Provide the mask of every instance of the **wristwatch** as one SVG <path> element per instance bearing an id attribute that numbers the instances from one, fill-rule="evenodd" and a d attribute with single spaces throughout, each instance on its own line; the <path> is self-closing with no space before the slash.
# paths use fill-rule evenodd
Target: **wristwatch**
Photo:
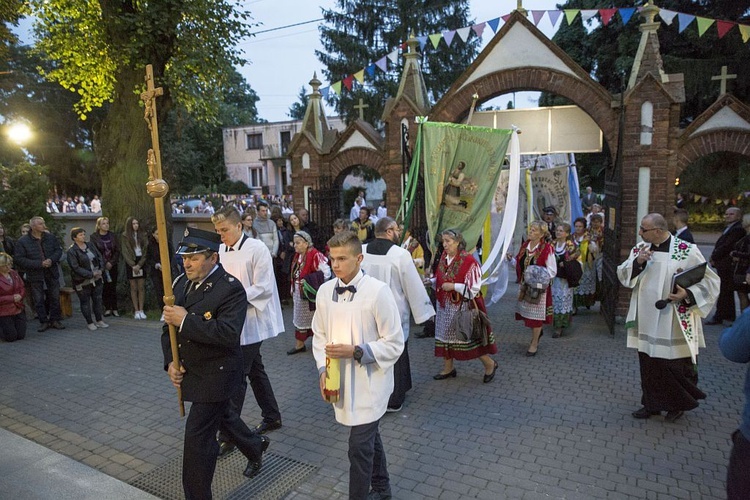
<path id="1" fill-rule="evenodd" d="M 363 351 L 361 347 L 355 345 L 354 349 L 353 358 L 360 363 L 363 356 Z"/>

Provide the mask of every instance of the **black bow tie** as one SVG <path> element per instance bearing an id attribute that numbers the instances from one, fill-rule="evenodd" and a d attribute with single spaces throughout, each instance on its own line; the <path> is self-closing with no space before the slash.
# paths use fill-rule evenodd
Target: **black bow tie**
<path id="1" fill-rule="evenodd" d="M 335 289 L 336 293 L 340 295 L 348 291 L 353 294 L 355 294 L 357 290 L 356 291 L 356 287 L 352 285 L 347 285 L 349 286 L 337 286 Z"/>

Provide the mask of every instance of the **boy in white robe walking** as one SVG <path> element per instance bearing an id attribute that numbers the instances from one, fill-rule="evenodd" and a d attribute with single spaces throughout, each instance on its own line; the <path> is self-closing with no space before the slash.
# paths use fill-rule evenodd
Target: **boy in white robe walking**
<path id="1" fill-rule="evenodd" d="M 349 448 L 350 469 L 349 482 L 349 499 L 383 498 L 392 498 L 385 454 L 379 432 L 379 420 L 385 413 L 389 398 L 393 390 L 393 366 L 403 351 L 404 339 L 397 304 L 388 285 L 362 272 L 359 268 L 363 258 L 361 243 L 355 234 L 343 231 L 328 241 L 332 269 L 337 279 L 322 284 L 316 297 L 316 311 L 312 322 L 313 338 L 313 353 L 318 370 L 321 395 L 325 400 L 326 357 L 340 360 L 341 383 L 339 401 L 333 404 L 336 421 L 350 427 Z"/>

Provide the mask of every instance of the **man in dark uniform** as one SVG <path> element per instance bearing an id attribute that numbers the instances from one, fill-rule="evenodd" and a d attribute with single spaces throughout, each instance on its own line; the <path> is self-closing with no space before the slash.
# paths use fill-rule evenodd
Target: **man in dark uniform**
<path id="1" fill-rule="evenodd" d="M 747 234 L 742 225 L 742 211 L 736 207 L 728 207 L 725 212 L 726 227 L 716 243 L 709 262 L 715 269 L 721 280 L 720 293 L 716 305 L 716 311 L 712 318 L 703 322 L 706 324 L 713 325 L 722 323 L 726 326 L 730 326 L 736 317 L 734 293 L 735 287 L 733 279 L 734 269 L 734 263 L 731 253 L 736 243 Z"/>
<path id="2" fill-rule="evenodd" d="M 218 262 L 218 252 L 221 241 L 219 234 L 188 227 L 177 252 L 183 257 L 185 271 L 174 282 L 175 306 L 164 306 L 164 322 L 176 327 L 181 366 L 178 370 L 172 363 L 168 326 L 163 327 L 162 344 L 165 367 L 174 386 L 182 388 L 183 399 L 192 403 L 185 427 L 182 479 L 186 499 L 211 499 L 211 485 L 219 450 L 215 437 L 220 425 L 240 450 L 249 459 L 244 475 L 250 478 L 258 474 L 262 464 L 262 455 L 268 447 L 270 440 L 250 430 L 241 419 L 238 412 L 227 412 L 233 394 L 240 388 L 243 375 L 243 359 L 239 341 L 246 315 L 246 294 L 240 282 L 225 271 Z M 234 418 L 222 420 L 226 413 L 233 414 Z"/>

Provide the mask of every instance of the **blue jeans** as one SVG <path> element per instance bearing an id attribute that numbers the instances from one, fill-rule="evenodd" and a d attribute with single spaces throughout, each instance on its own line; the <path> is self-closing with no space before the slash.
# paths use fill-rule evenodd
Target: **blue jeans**
<path id="1" fill-rule="evenodd" d="M 93 284 L 91 284 L 81 287 L 81 290 L 75 289 L 80 302 L 81 311 L 88 324 L 93 324 L 91 303 L 93 299 L 93 310 L 96 321 L 102 321 L 102 314 L 103 280 L 100 279 Z"/>

